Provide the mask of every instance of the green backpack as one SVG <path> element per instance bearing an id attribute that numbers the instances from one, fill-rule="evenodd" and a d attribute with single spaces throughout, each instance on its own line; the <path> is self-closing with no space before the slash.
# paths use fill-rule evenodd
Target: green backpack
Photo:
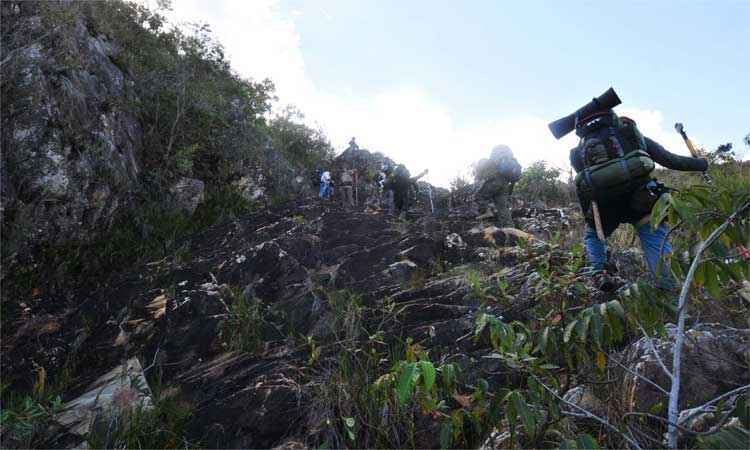
<path id="1" fill-rule="evenodd" d="M 581 138 L 578 146 L 571 150 L 571 162 L 577 173 L 575 181 L 580 200 L 606 202 L 642 187 L 651 179 L 650 175 L 655 167 L 654 161 L 646 151 L 645 139 L 631 119 L 618 117 L 613 111 L 601 112 L 583 119 L 576 124 L 576 134 Z"/>

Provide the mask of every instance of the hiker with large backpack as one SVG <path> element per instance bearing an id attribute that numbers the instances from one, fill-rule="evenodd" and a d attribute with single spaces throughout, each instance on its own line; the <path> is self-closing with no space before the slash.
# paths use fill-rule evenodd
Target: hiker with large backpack
<path id="1" fill-rule="evenodd" d="M 405 214 L 408 210 L 408 197 L 411 189 L 418 190 L 417 181 L 422 177 L 427 174 L 427 169 L 415 177 L 411 177 L 409 171 L 403 164 L 399 164 L 389 173 L 383 185 L 384 191 L 393 191 L 393 203 L 396 213 L 400 215 Z"/>
<path id="2" fill-rule="evenodd" d="M 575 119 L 574 129 L 580 140 L 578 145 L 570 151 L 570 161 L 577 174 L 575 181 L 578 198 L 586 219 L 587 227 L 584 239 L 591 274 L 605 274 L 606 246 L 604 239 L 612 234 L 620 224 L 631 223 L 637 230 L 648 268 L 657 280 L 656 286 L 670 290 L 673 286 L 667 263 L 662 264 L 661 274 L 657 275 L 659 259 L 672 251 L 667 235 L 667 226 L 663 223 L 653 231 L 650 222 L 651 210 L 660 196 L 668 190 L 651 175 L 657 163 L 672 170 L 705 172 L 707 168 L 707 159 L 684 157 L 669 152 L 656 142 L 642 135 L 633 120 L 626 117 L 619 117 L 610 107 Z"/>
<path id="3" fill-rule="evenodd" d="M 494 209 L 494 214 L 500 227 L 512 227 L 510 198 L 515 184 L 521 177 L 521 167 L 513 155 L 512 150 L 504 145 L 497 145 L 492 151 L 489 159 L 481 159 L 475 167 L 475 175 L 477 182 L 481 184 L 476 196 L 480 200 L 484 200 L 490 203 L 489 210 Z"/>

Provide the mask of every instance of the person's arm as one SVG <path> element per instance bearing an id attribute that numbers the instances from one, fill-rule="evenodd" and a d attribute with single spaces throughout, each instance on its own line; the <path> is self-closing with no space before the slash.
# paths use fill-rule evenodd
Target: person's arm
<path id="1" fill-rule="evenodd" d="M 672 153 L 668 151 L 662 146 L 648 137 L 645 137 L 646 146 L 646 150 L 655 162 L 667 168 L 680 171 L 690 171 L 703 172 L 707 170 L 708 166 L 707 160 L 703 158 L 696 158 L 683 156 Z"/>

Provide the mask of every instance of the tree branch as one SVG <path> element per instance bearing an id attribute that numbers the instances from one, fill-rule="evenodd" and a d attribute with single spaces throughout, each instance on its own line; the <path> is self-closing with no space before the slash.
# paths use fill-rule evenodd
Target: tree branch
<path id="1" fill-rule="evenodd" d="M 668 418 L 669 424 L 667 446 L 673 449 L 677 447 L 678 429 L 676 425 L 679 412 L 678 406 L 679 402 L 681 354 L 684 341 L 684 331 L 687 314 L 688 296 L 693 278 L 700 262 L 702 253 L 714 242 L 739 215 L 750 209 L 750 202 L 746 202 L 732 214 L 703 241 L 699 243 L 695 256 L 692 262 L 681 290 L 678 303 L 678 321 L 673 352 L 673 377 L 669 400 Z"/>
<path id="2" fill-rule="evenodd" d="M 623 432 L 613 425 L 606 419 L 600 417 L 581 407 L 562 398 L 551 388 L 545 384 L 534 374 L 530 374 L 540 385 L 557 399 L 563 403 L 581 412 L 580 414 L 563 411 L 563 414 L 575 417 L 588 418 L 595 420 L 618 434 L 635 449 L 642 450 L 641 446 L 634 439 Z"/>

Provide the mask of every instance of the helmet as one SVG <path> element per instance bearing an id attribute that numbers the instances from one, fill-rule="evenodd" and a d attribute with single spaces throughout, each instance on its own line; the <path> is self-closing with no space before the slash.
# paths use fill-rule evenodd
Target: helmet
<path id="1" fill-rule="evenodd" d="M 513 157 L 513 153 L 511 149 L 507 146 L 502 144 L 494 147 L 491 153 L 490 158 L 495 161 L 504 159 L 509 157 Z"/>

